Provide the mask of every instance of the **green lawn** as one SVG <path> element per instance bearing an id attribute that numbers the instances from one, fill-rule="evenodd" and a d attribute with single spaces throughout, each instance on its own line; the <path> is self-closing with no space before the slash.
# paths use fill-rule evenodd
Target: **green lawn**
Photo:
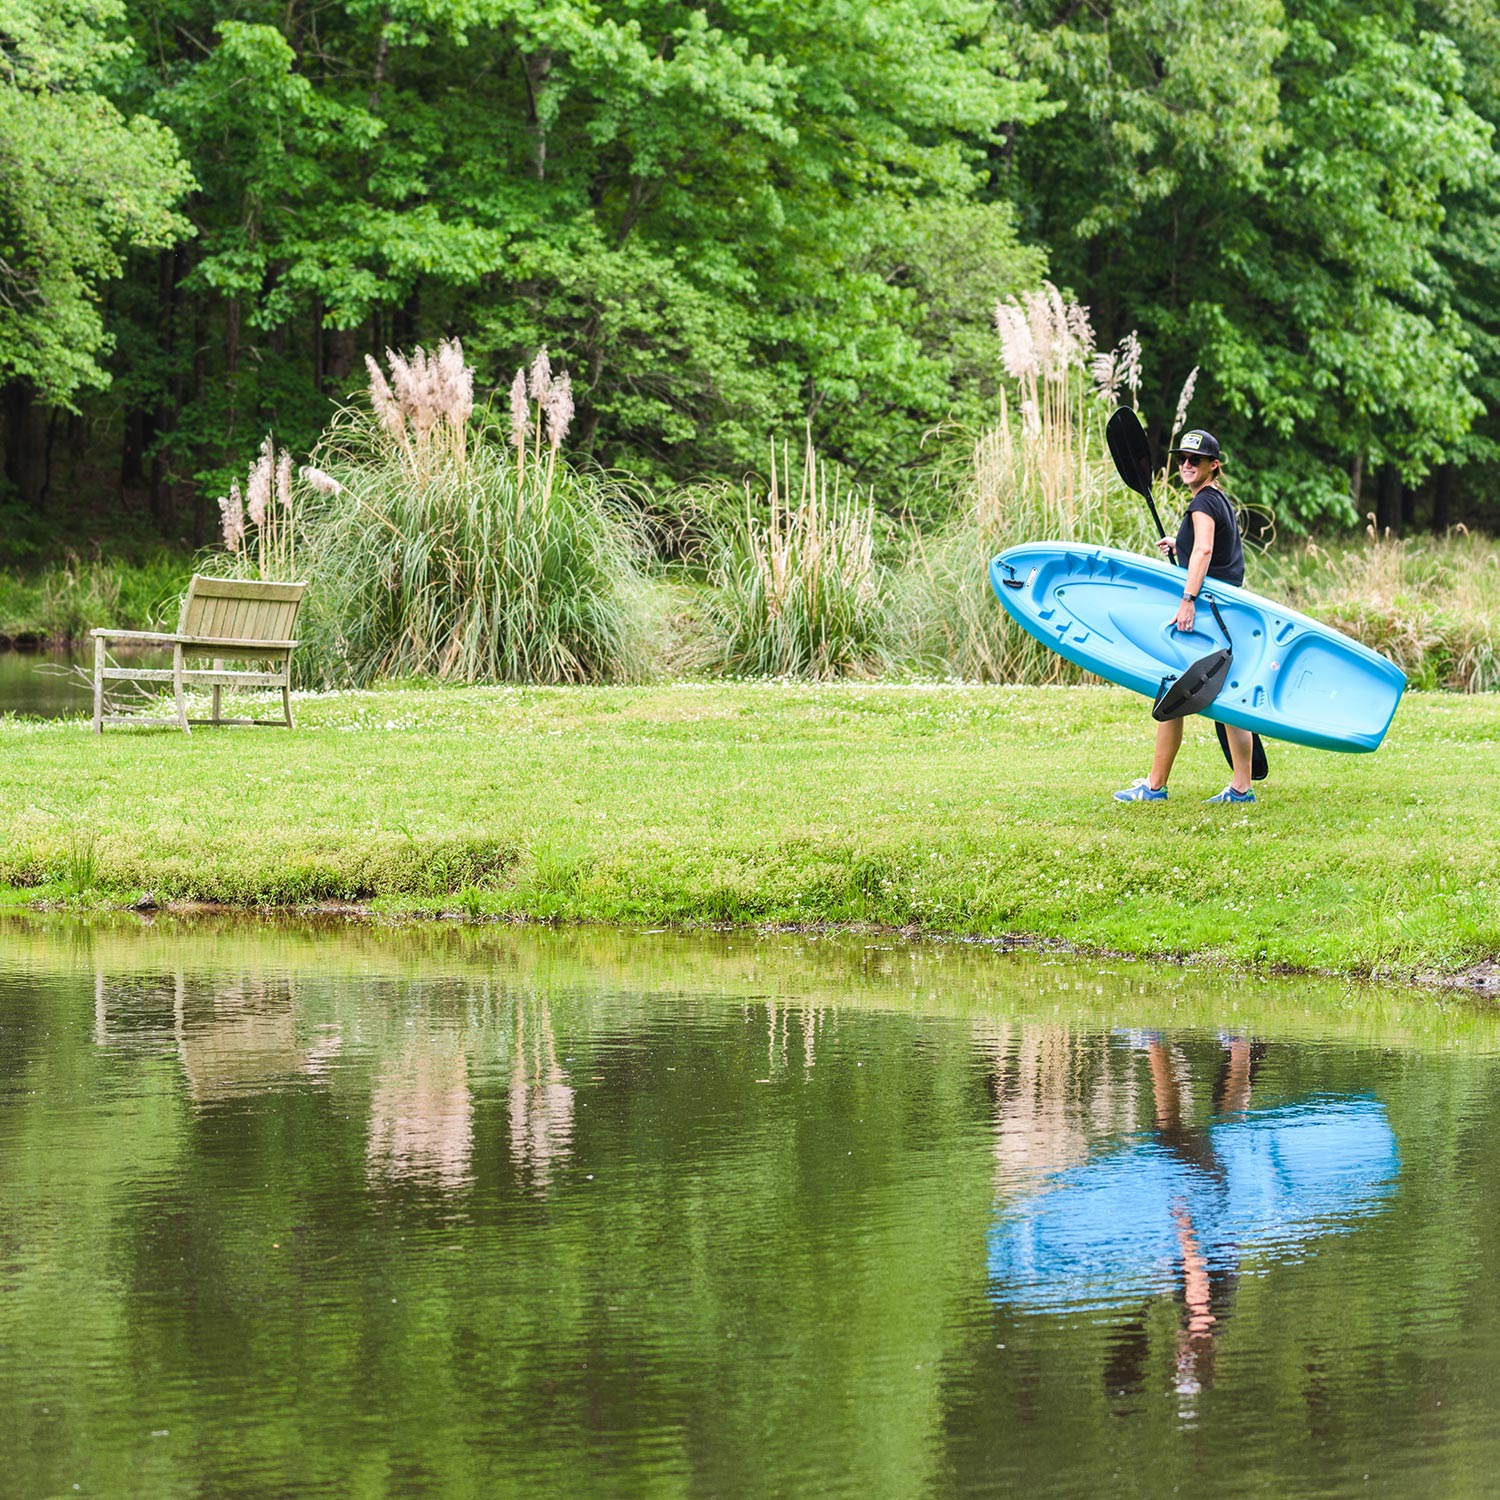
<path id="1" fill-rule="evenodd" d="M 976 935 L 1025 934 L 1123 950 L 1381 974 L 1448 971 L 1500 955 L 1500 701 L 1491 696 L 1410 695 L 1378 754 L 1346 757 L 1272 743 L 1272 774 L 1254 808 L 1202 806 L 1228 777 L 1209 724 L 1193 721 L 1166 806 L 1113 805 L 1108 794 L 1146 769 L 1152 728 L 1145 700 L 1115 689 L 680 684 L 618 689 L 412 689 L 304 699 L 297 730 L 110 731 L 99 741 L 83 722 L 0 721 L 0 881 L 12 900 L 116 901 L 139 894 L 251 904 L 298 904 L 349 899 L 391 909 L 647 923 L 873 922 Z"/>

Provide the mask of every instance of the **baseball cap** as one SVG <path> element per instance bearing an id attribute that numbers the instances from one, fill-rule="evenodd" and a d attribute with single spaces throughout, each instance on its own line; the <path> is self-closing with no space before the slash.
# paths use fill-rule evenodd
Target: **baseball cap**
<path id="1" fill-rule="evenodd" d="M 1212 433 L 1201 429 L 1194 429 L 1185 433 L 1171 451 L 1174 454 L 1186 454 L 1190 456 L 1214 459 L 1221 459 L 1220 445 Z"/>

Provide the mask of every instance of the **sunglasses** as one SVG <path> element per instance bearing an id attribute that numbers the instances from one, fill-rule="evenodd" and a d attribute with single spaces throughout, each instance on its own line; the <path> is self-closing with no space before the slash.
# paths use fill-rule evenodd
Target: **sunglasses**
<path id="1" fill-rule="evenodd" d="M 1179 454 L 1177 460 L 1180 466 L 1198 467 L 1211 460 L 1206 455 Z"/>

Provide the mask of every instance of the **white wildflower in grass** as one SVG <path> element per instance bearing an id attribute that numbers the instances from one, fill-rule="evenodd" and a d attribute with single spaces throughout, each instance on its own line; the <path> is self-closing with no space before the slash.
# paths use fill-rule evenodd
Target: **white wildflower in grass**
<path id="1" fill-rule="evenodd" d="M 277 463 L 275 479 L 275 498 L 277 504 L 283 512 L 290 512 L 292 504 L 292 476 L 293 468 L 291 456 L 288 450 L 283 449 Z"/>
<path id="2" fill-rule="evenodd" d="M 1099 401 L 1111 407 L 1116 406 L 1122 375 L 1117 350 L 1096 354 L 1092 362 L 1091 372 L 1096 388 L 1096 395 Z"/>
<path id="3" fill-rule="evenodd" d="M 1025 299 L 1027 321 L 1039 373 L 1045 378 L 1053 374 L 1054 362 L 1054 324 L 1048 298 L 1045 291 L 1029 294 Z"/>
<path id="4" fill-rule="evenodd" d="M 1075 303 L 1068 304 L 1065 310 L 1065 321 L 1073 339 L 1077 358 L 1080 363 L 1086 363 L 1094 353 L 1095 337 L 1089 317 L 1089 309 Z"/>
<path id="5" fill-rule="evenodd" d="M 232 484 L 229 496 L 219 500 L 225 549 L 230 554 L 232 575 L 291 581 L 295 576 L 293 469 L 290 452 L 276 449 L 272 435 L 266 435 L 248 472 L 246 491 L 243 497 L 238 482 Z M 248 529 L 254 529 L 252 544 Z"/>
<path id="6" fill-rule="evenodd" d="M 1133 330 L 1119 344 L 1122 383 L 1131 393 L 1133 403 L 1138 394 L 1141 383 L 1141 347 L 1137 331 Z"/>
<path id="7" fill-rule="evenodd" d="M 473 412 L 473 369 L 466 365 L 460 341 L 456 339 L 440 341 L 437 358 L 443 417 L 454 431 L 462 431 Z"/>
<path id="8" fill-rule="evenodd" d="M 565 373 L 553 380 L 542 402 L 550 448 L 555 453 L 565 438 L 575 412 L 570 376 Z"/>
<path id="9" fill-rule="evenodd" d="M 551 367 L 547 349 L 545 345 L 538 350 L 531 368 L 528 385 L 528 389 L 531 400 L 539 403 L 543 402 L 551 386 L 552 378 Z"/>
<path id="10" fill-rule="evenodd" d="M 518 368 L 510 390 L 510 440 L 513 447 L 522 448 L 531 429 L 530 413 L 528 404 L 526 375 L 524 370 Z"/>
<path id="11" fill-rule="evenodd" d="M 394 441 L 403 442 L 405 437 L 405 426 L 401 407 L 374 357 L 367 353 L 365 360 L 370 377 L 370 395 L 372 406 L 384 430 Z"/>
<path id="12" fill-rule="evenodd" d="M 366 356 L 372 405 L 384 431 L 397 443 L 413 466 L 425 472 L 450 457 L 463 465 L 467 451 L 467 426 L 474 410 L 473 371 L 465 362 L 460 341 L 445 338 L 430 355 L 421 345 L 408 354 L 388 349 L 389 383 L 372 356 Z"/>
<path id="13" fill-rule="evenodd" d="M 1183 425 L 1194 393 L 1199 367 L 1194 365 L 1182 388 L 1173 421 L 1172 434 L 1172 445 Z"/>
<path id="14" fill-rule="evenodd" d="M 1037 366 L 1036 355 L 1025 311 L 1013 302 L 997 304 L 995 311 L 995 319 L 1002 346 L 1002 357 L 1007 373 L 1019 382 L 1036 373 Z"/>

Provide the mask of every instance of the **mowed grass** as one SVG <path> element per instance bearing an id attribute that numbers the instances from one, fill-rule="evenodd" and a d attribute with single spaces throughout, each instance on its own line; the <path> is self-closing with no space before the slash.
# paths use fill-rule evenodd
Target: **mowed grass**
<path id="1" fill-rule="evenodd" d="M 84 722 L 0 721 L 0 881 L 13 901 L 121 902 L 139 895 L 269 906 L 355 900 L 381 909 L 645 924 L 874 923 L 988 937 L 1019 934 L 1117 950 L 1374 974 L 1450 971 L 1500 955 L 1500 701 L 1488 696 L 1409 695 L 1379 753 L 1349 757 L 1271 743 L 1272 775 L 1253 808 L 1203 806 L 1228 776 L 1208 722 L 1193 720 L 1165 806 L 1115 805 L 1108 794 L 1147 769 L 1152 726 L 1144 699 L 1115 689 L 683 683 L 653 687 L 406 689 L 304 698 L 297 730 L 110 731 L 97 740 Z"/>

